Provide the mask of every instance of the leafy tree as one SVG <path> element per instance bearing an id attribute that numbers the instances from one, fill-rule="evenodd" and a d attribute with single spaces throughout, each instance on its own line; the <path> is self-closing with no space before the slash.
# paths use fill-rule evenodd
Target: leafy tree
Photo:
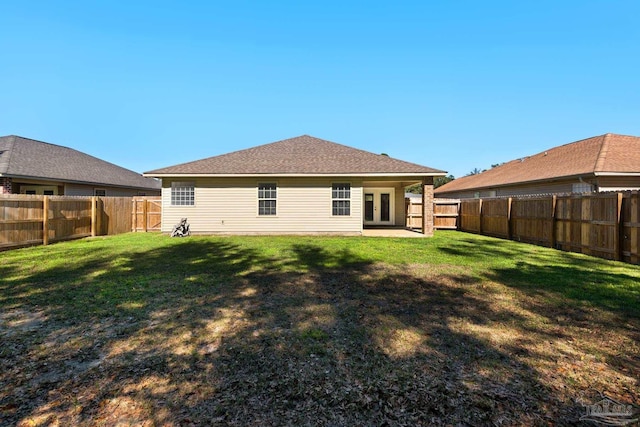
<path id="1" fill-rule="evenodd" d="M 435 177 L 434 182 L 434 188 L 437 188 L 455 179 L 455 176 L 451 175 Z M 406 188 L 406 192 L 417 194 L 422 194 L 422 184 L 416 184 Z"/>
<path id="2" fill-rule="evenodd" d="M 467 176 L 480 174 L 481 173 L 487 170 L 485 169 L 482 170 L 478 168 L 474 168 L 472 171 L 467 174 Z"/>
<path id="3" fill-rule="evenodd" d="M 434 181 L 434 188 L 437 188 L 449 182 L 454 180 L 456 178 L 452 175 L 450 174 L 448 175 L 443 177 L 443 176 L 436 177 Z"/>

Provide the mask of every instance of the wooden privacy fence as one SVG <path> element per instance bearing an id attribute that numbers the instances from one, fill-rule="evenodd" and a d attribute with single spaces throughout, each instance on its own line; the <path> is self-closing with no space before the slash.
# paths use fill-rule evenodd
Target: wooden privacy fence
<path id="1" fill-rule="evenodd" d="M 132 231 L 136 232 L 161 231 L 161 223 L 162 211 L 161 196 L 154 197 L 134 197 L 132 201 L 133 203 L 131 219 L 132 223 Z"/>
<path id="2" fill-rule="evenodd" d="M 132 197 L 80 197 L 58 196 L 4 195 L 0 197 L 0 249 L 39 244 L 46 244 L 58 241 L 93 236 L 122 234 L 136 229 L 131 226 L 137 215 L 132 215 Z M 147 215 L 148 221 L 142 228 L 146 231 L 159 229 L 159 215 Z M 135 198 L 134 206 L 141 205 L 143 201 L 150 204 L 158 203 L 159 197 Z"/>
<path id="3" fill-rule="evenodd" d="M 639 264 L 640 228 L 640 205 L 638 192 L 577 194 L 530 197 L 461 200 L 460 209 L 460 230 L 545 246 L 567 251 L 578 252 L 607 259 L 619 260 L 635 264 Z"/>
<path id="4" fill-rule="evenodd" d="M 459 206 L 460 202 L 458 199 L 433 199 L 434 229 L 458 229 Z M 406 226 L 410 228 L 422 228 L 422 200 L 418 198 L 405 198 Z"/>

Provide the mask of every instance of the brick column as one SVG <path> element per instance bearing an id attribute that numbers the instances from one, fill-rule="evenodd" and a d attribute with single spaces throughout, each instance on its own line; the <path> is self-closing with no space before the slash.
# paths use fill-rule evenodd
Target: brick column
<path id="1" fill-rule="evenodd" d="M 0 194 L 12 194 L 12 179 L 7 177 L 0 177 Z"/>
<path id="2" fill-rule="evenodd" d="M 423 197 L 422 202 L 422 233 L 426 236 L 433 236 L 433 224 L 433 199 L 434 197 L 433 192 L 434 188 L 433 183 L 433 178 L 427 178 L 423 183 L 423 191 L 422 193 Z"/>

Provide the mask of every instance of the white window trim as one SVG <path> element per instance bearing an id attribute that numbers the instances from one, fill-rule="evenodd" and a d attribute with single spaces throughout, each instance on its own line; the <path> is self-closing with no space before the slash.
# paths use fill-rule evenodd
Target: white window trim
<path id="1" fill-rule="evenodd" d="M 260 218 L 277 218 L 280 210 L 279 208 L 278 197 L 280 190 L 279 183 L 276 181 L 260 181 L 256 183 L 256 216 Z M 264 214 L 260 214 L 260 200 L 275 200 L 276 204 L 275 209 L 275 214 L 271 215 Z M 259 194 L 261 185 L 275 185 L 276 196 L 275 199 L 271 198 L 260 198 Z"/>
<path id="2" fill-rule="evenodd" d="M 194 181 L 171 181 L 169 189 L 170 192 L 169 197 L 169 205 L 172 207 L 182 207 L 180 208 L 194 207 L 196 204 L 196 186 Z M 191 204 L 174 204 L 174 199 L 173 192 L 175 187 L 183 187 L 181 188 L 189 187 L 193 187 L 193 199 Z"/>
<path id="3" fill-rule="evenodd" d="M 45 190 L 46 191 L 52 191 L 54 195 L 58 195 L 58 187 L 56 186 L 31 185 L 30 185 L 21 185 L 20 188 L 20 193 L 23 194 L 27 194 L 26 191 L 34 191 L 36 192 L 32 194 L 39 195 L 44 195 Z"/>
<path id="4" fill-rule="evenodd" d="M 353 186 L 352 182 L 348 181 L 336 181 L 331 183 L 329 190 L 330 199 L 329 208 L 329 213 L 331 218 L 350 218 L 353 213 Z M 333 201 L 349 201 L 349 215 L 334 215 L 333 210 Z M 349 184 L 349 193 L 350 195 L 348 199 L 342 198 L 333 198 L 333 189 L 334 185 L 338 185 L 341 184 Z"/>

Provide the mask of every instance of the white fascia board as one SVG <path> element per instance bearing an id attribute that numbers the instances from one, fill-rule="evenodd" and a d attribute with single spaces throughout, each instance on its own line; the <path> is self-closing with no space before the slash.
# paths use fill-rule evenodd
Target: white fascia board
<path id="1" fill-rule="evenodd" d="M 612 176 L 631 177 L 640 176 L 640 172 L 595 172 L 594 175 L 597 176 Z"/>
<path id="2" fill-rule="evenodd" d="M 446 172 L 436 172 L 432 173 L 361 173 L 346 173 L 324 174 L 149 174 L 145 173 L 142 175 L 146 177 L 165 178 L 171 177 L 180 178 L 192 177 L 195 178 L 204 177 L 208 178 L 213 177 L 218 178 L 241 177 L 255 177 L 259 178 L 268 177 L 311 177 L 315 178 L 322 177 L 421 177 L 442 176 L 446 176 Z"/>

